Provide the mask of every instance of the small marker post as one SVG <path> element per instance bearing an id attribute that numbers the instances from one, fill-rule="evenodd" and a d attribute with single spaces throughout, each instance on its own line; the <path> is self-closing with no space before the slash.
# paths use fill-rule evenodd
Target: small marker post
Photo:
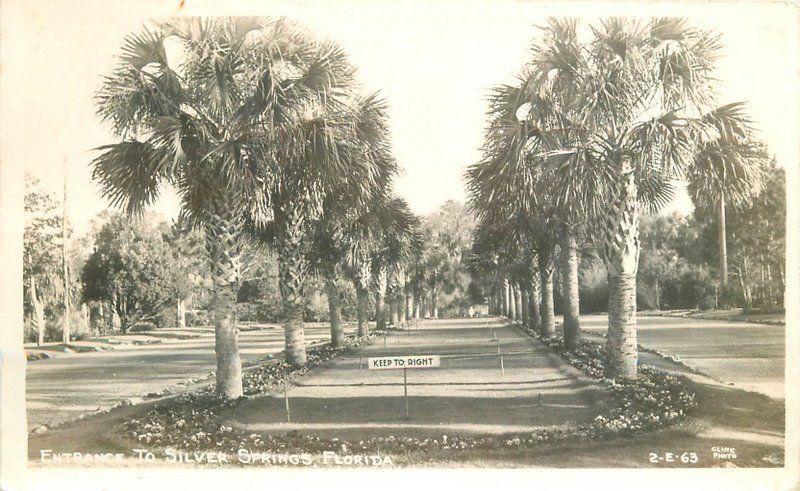
<path id="1" fill-rule="evenodd" d="M 408 399 L 407 378 L 407 368 L 403 368 L 404 388 L 404 396 L 405 414 L 405 418 L 409 420 L 409 403 Z"/>
<path id="2" fill-rule="evenodd" d="M 505 374 L 504 367 L 504 360 L 502 354 L 500 357 L 500 364 L 501 374 L 503 375 Z"/>
<path id="3" fill-rule="evenodd" d="M 291 416 L 289 399 L 288 392 L 288 382 L 286 373 L 284 370 L 283 374 L 284 396 L 285 403 L 285 407 L 287 423 L 291 423 Z"/>

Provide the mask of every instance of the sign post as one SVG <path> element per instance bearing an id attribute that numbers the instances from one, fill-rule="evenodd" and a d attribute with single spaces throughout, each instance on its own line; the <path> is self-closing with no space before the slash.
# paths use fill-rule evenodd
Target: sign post
<path id="1" fill-rule="evenodd" d="M 289 400 L 288 391 L 288 382 L 286 372 L 284 369 L 283 376 L 284 393 L 285 407 L 287 423 L 291 423 L 291 416 Z"/>
<path id="2" fill-rule="evenodd" d="M 400 356 L 395 356 L 368 358 L 368 370 L 384 370 L 403 369 L 404 398 L 405 418 L 410 418 L 408 391 L 407 370 L 418 368 L 434 368 L 440 366 L 440 355 L 402 355 Z"/>
<path id="3" fill-rule="evenodd" d="M 409 420 L 409 404 L 408 400 L 407 379 L 407 368 L 403 368 L 404 386 L 404 396 L 405 414 L 405 418 Z"/>

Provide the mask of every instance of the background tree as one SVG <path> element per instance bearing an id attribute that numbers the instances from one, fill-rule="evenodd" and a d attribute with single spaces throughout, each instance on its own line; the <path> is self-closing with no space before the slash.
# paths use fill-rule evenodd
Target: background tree
<path id="1" fill-rule="evenodd" d="M 728 281 L 728 262 L 726 220 L 726 207 L 728 203 L 738 210 L 748 203 L 751 197 L 758 193 L 764 176 L 762 171 L 766 160 L 765 153 L 754 140 L 754 130 L 743 103 L 732 103 L 714 109 L 701 117 L 710 129 L 701 140 L 688 175 L 689 191 L 696 205 L 716 208 L 717 216 L 719 276 L 723 291 L 727 291 Z"/>
<path id="2" fill-rule="evenodd" d="M 58 292 L 62 291 L 60 272 L 61 219 L 57 204 L 53 195 L 42 190 L 35 178 L 26 173 L 25 180 L 25 196 L 24 200 L 25 222 L 23 241 L 23 293 L 25 314 L 32 319 L 37 331 L 36 340 L 37 344 L 43 344 L 45 337 L 45 310 L 57 301 Z"/>
<path id="3" fill-rule="evenodd" d="M 120 319 L 123 333 L 138 322 L 154 319 L 188 289 L 186 282 L 186 273 L 181 266 L 182 261 L 172 250 L 164 237 L 168 231 L 165 223 L 154 223 L 153 217 L 146 217 L 133 221 L 118 214 L 102 227 L 95 239 L 94 250 L 86 262 L 81 273 L 81 280 L 83 287 L 83 298 L 90 301 L 107 302 Z"/>
<path id="4" fill-rule="evenodd" d="M 425 218 L 427 233 L 431 240 L 426 249 L 426 269 L 425 276 L 430 294 L 431 316 L 437 318 L 442 307 L 449 311 L 456 304 L 460 304 L 460 308 L 452 309 L 463 315 L 469 281 L 467 273 L 462 264 L 462 258 L 468 251 L 470 247 L 472 231 L 475 226 L 474 219 L 462 204 L 449 199 L 434 213 Z M 450 295 L 451 301 L 443 305 L 441 301 L 442 294 Z"/>
<path id="5" fill-rule="evenodd" d="M 766 160 L 764 168 L 764 182 L 759 193 L 750 198 L 750 204 L 743 207 L 729 217 L 727 228 L 731 235 L 732 270 L 738 281 L 739 300 L 743 306 L 774 308 L 783 306 L 785 288 L 786 228 L 786 185 L 785 170 L 777 166 L 775 160 Z M 713 213 L 701 207 L 697 212 L 700 222 L 708 224 L 704 234 L 713 235 L 715 223 Z"/>
<path id="6" fill-rule="evenodd" d="M 174 324 L 179 328 L 185 328 L 187 306 L 201 294 L 207 277 L 205 265 L 203 260 L 204 252 L 203 248 L 205 239 L 201 229 L 193 228 L 186 221 L 178 219 L 169 228 L 168 232 L 162 235 L 172 253 L 172 257 L 175 262 L 174 266 L 177 270 L 182 272 L 174 288 L 175 293 L 174 304 L 175 309 Z"/>

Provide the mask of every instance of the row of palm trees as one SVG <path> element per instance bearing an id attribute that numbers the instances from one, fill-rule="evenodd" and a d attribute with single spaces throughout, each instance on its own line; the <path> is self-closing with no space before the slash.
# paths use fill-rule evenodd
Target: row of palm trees
<path id="1" fill-rule="evenodd" d="M 609 295 L 606 371 L 610 377 L 635 378 L 637 373 L 636 280 L 640 247 L 638 221 L 643 209 L 657 210 L 672 199 L 677 179 L 688 179 L 694 197 L 717 201 L 723 221 L 726 201 L 743 202 L 760 183 L 763 158 L 742 102 L 717 106 L 714 66 L 723 46 L 718 35 L 672 17 L 646 20 L 615 18 L 589 24 L 573 19 L 551 19 L 541 30 L 515 83 L 496 87 L 491 93 L 483 158 L 466 171 L 470 207 L 479 219 L 472 250 L 472 268 L 495 277 L 493 311 L 518 318 L 539 328 L 544 336 L 554 335 L 552 278 L 555 268 L 561 268 L 565 348 L 575 350 L 580 342 L 578 251 L 589 244 L 599 249 L 607 267 Z M 720 254 L 724 257 L 724 226 Z M 721 267 L 722 283 L 727 272 Z"/>
<path id="2" fill-rule="evenodd" d="M 399 311 L 398 285 L 405 284 L 404 272 L 425 242 L 421 222 L 390 189 L 398 168 L 390 150 L 385 102 L 375 94 L 365 94 L 343 49 L 333 42 L 318 39 L 292 21 L 237 17 L 211 19 L 183 18 L 157 23 L 125 38 L 117 66 L 104 80 L 97 96 L 98 115 L 109 124 L 118 141 L 102 147 L 93 164 L 94 176 L 109 199 L 134 215 L 155 201 L 164 185 L 172 185 L 179 193 L 184 217 L 205 232 L 206 249 L 213 280 L 212 305 L 216 338 L 217 392 L 231 398 L 242 396 L 242 377 L 236 326 L 236 300 L 243 272 L 243 247 L 248 244 L 277 250 L 285 334 L 286 361 L 299 366 L 307 362 L 303 318 L 305 281 L 311 273 L 324 277 L 331 315 L 331 341 L 339 347 L 344 343 L 336 279 L 345 274 L 357 285 L 359 334 L 367 334 L 367 291 L 374 290 L 377 326 L 383 327 L 391 313 Z"/>

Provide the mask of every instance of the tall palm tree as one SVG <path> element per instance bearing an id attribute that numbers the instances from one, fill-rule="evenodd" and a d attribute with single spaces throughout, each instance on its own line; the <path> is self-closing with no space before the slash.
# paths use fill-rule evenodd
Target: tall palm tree
<path id="1" fill-rule="evenodd" d="M 539 326 L 543 335 L 549 337 L 554 333 L 553 282 L 554 261 L 557 242 L 557 234 L 552 196 L 547 182 L 543 179 L 545 168 L 540 155 L 533 151 L 540 148 L 539 140 L 546 137 L 531 119 L 517 114 L 525 103 L 522 83 L 497 87 L 492 91 L 489 101 L 489 120 L 483 149 L 484 159 L 469 168 L 466 176 L 471 208 L 483 222 L 493 223 L 499 225 L 506 224 L 510 228 L 502 234 L 513 247 L 529 257 L 536 255 L 537 288 L 531 288 L 534 298 L 539 291 L 540 305 L 536 315 L 530 315 L 533 320 L 540 319 Z"/>
<path id="2" fill-rule="evenodd" d="M 562 281 L 562 301 L 564 340 L 567 350 L 577 350 L 580 338 L 578 259 L 579 245 L 587 240 L 588 226 L 597 216 L 605 201 L 608 177 L 603 167 L 590 162 L 597 156 L 581 145 L 591 138 L 591 126 L 585 124 L 580 104 L 583 93 L 586 74 L 590 69 L 583 61 L 577 21 L 551 19 L 543 30 L 541 42 L 534 46 L 531 59 L 523 69 L 519 87 L 502 100 L 512 105 L 504 111 L 513 111 L 518 118 L 535 128 L 548 128 L 548 137 L 529 140 L 522 150 L 538 152 L 540 156 L 532 161 L 543 166 L 539 179 L 546 184 L 546 189 L 552 200 L 551 214 L 561 252 L 559 264 Z"/>
<path id="3" fill-rule="evenodd" d="M 224 62 L 226 49 L 233 45 L 244 51 L 244 39 L 256 24 L 241 19 L 211 22 L 195 20 L 157 24 L 125 38 L 117 66 L 104 80 L 97 94 L 98 113 L 121 141 L 98 148 L 102 152 L 93 162 L 93 177 L 101 183 L 103 193 L 115 205 L 121 205 L 131 214 L 141 213 L 145 207 L 156 200 L 163 185 L 169 183 L 176 187 L 182 199 L 182 211 L 190 223 L 204 227 L 209 265 L 213 279 L 212 306 L 214 313 L 217 365 L 216 392 L 228 397 L 240 397 L 242 393 L 236 322 L 236 296 L 240 280 L 242 239 L 241 228 L 246 213 L 259 210 L 246 208 L 243 203 L 261 203 L 261 192 L 256 188 L 250 168 L 240 168 L 215 150 L 232 123 L 231 105 L 237 102 L 234 91 L 223 86 L 204 64 L 215 54 Z M 182 62 L 167 57 L 164 42 L 169 38 L 178 38 L 186 60 Z"/>
<path id="4" fill-rule="evenodd" d="M 372 157 L 389 152 L 385 126 L 385 103 L 375 95 L 362 96 L 353 76 L 354 70 L 343 50 L 336 43 L 317 39 L 296 25 L 283 20 L 260 25 L 256 35 L 244 40 L 252 45 L 250 50 L 233 51 L 229 42 L 223 49 L 225 59 L 234 58 L 213 70 L 224 75 L 228 95 L 241 94 L 242 104 L 230 104 L 233 109 L 231 123 L 216 149 L 234 167 L 242 167 L 252 172 L 253 182 L 260 192 L 258 204 L 262 213 L 253 215 L 247 226 L 256 239 L 275 248 L 279 258 L 279 282 L 283 305 L 286 359 L 290 364 L 301 365 L 306 362 L 303 316 L 304 304 L 303 290 L 309 266 L 307 250 L 313 220 L 321 214 L 325 197 L 348 195 L 351 202 L 363 203 L 370 200 L 384 171 L 381 160 Z M 236 86 L 239 77 L 251 75 L 256 81 L 247 91 Z M 204 65 L 206 69 L 221 61 L 212 55 Z"/>
<path id="5" fill-rule="evenodd" d="M 570 158 L 587 155 L 584 164 L 592 169 L 593 174 L 602 177 L 612 197 L 602 214 L 603 232 L 603 252 L 609 279 L 609 329 L 607 341 L 608 361 L 606 365 L 608 376 L 630 378 L 637 376 L 636 309 L 636 278 L 639 251 L 638 222 L 642 204 L 657 207 L 671 198 L 671 181 L 684 175 L 691 162 L 692 153 L 699 134 L 708 126 L 698 115 L 712 102 L 714 62 L 721 46 L 717 35 L 691 26 L 683 20 L 668 18 L 644 22 L 628 19 L 608 19 L 591 28 L 591 40 L 580 44 L 571 63 L 552 68 L 537 82 L 540 87 L 555 83 L 561 70 L 578 79 L 576 86 L 583 88 L 575 97 L 574 107 L 579 109 L 569 119 L 581 129 L 581 136 L 566 147 L 552 144 L 565 129 L 558 125 L 543 129 L 536 137 L 542 149 L 537 156 L 557 165 Z M 553 35 L 563 35 L 563 29 L 552 28 Z"/>
<path id="6" fill-rule="evenodd" d="M 549 210 L 538 206 L 539 216 L 564 218 L 563 213 L 541 214 L 545 211 L 572 211 L 585 204 L 601 190 L 611 195 L 611 200 L 598 210 L 609 288 L 608 375 L 633 378 L 637 374 L 636 311 L 636 278 L 639 251 L 638 218 L 643 205 L 656 209 L 671 199 L 674 179 L 685 176 L 692 166 L 694 151 L 714 125 L 701 115 L 713 104 L 714 64 L 722 46 L 716 34 L 691 26 L 682 19 L 667 18 L 645 21 L 613 18 L 588 27 L 573 21 L 551 20 L 534 55 L 535 62 L 526 69 L 518 86 L 506 86 L 491 99 L 486 162 L 481 166 L 487 175 L 476 181 L 496 193 L 513 194 L 515 190 L 523 192 L 517 199 L 524 204 L 536 201 L 536 183 L 546 183 L 545 192 L 554 199 Z M 578 191 L 574 172 L 587 172 L 592 197 Z M 571 257 L 572 241 L 562 241 L 568 250 L 564 257 Z M 528 171 L 529 163 L 535 163 L 539 173 Z M 470 189 L 476 197 L 482 191 L 476 187 Z M 592 208 L 576 213 L 585 217 Z M 485 190 L 483 196 L 494 196 Z"/>
<path id="7" fill-rule="evenodd" d="M 343 51 L 334 43 L 317 40 L 294 23 L 257 18 L 184 18 L 156 24 L 126 38 L 118 65 L 104 81 L 97 96 L 98 112 L 121 141 L 100 148 L 102 153 L 94 162 L 94 175 L 111 201 L 136 213 L 156 199 L 163 183 L 175 185 L 181 197 L 183 213 L 194 223 L 205 228 L 208 253 L 215 286 L 214 297 L 218 392 L 232 398 L 241 395 L 241 369 L 238 351 L 235 304 L 241 269 L 241 252 L 244 224 L 271 238 L 280 255 L 280 282 L 284 305 L 287 361 L 300 364 L 306 362 L 302 323 L 302 287 L 307 265 L 303 252 L 307 217 L 317 211 L 323 196 L 354 184 L 352 196 L 366 198 L 378 172 L 365 154 L 381 146 L 382 133 L 373 126 L 380 118 L 366 116 L 382 112 L 382 103 L 375 97 L 358 97 L 352 69 Z M 178 47 L 178 55 L 168 55 L 168 45 Z"/>
<path id="8" fill-rule="evenodd" d="M 757 195 L 761 187 L 765 157 L 754 138 L 754 131 L 744 103 L 737 102 L 718 107 L 704 114 L 702 118 L 711 130 L 702 136 L 691 168 L 688 173 L 689 192 L 696 204 L 716 208 L 718 224 L 719 270 L 720 282 L 723 289 L 727 287 L 728 275 L 726 224 L 726 207 L 728 203 L 736 207 L 740 207 L 748 203 L 751 197 Z"/>
<path id="9" fill-rule="evenodd" d="M 309 260 L 311 268 L 324 282 L 329 311 L 329 317 L 332 346 L 339 347 L 344 345 L 345 339 L 341 316 L 341 299 L 337 281 L 342 257 L 340 247 L 342 239 L 342 231 L 341 224 L 336 222 L 334 218 L 329 216 L 329 212 L 323 212 L 323 218 L 316 223 L 311 234 L 312 245 L 309 251 L 310 256 Z"/>
<path id="10" fill-rule="evenodd" d="M 313 269 L 324 278 L 329 307 L 331 330 L 331 341 L 334 346 L 342 346 L 344 342 L 344 330 L 341 322 L 340 297 L 337 281 L 342 272 L 349 272 L 351 277 L 357 278 L 358 267 L 351 267 L 357 263 L 361 245 L 369 246 L 369 242 L 379 224 L 375 222 L 373 215 L 375 207 L 385 200 L 390 188 L 391 181 L 397 170 L 396 162 L 382 154 L 373 152 L 365 155 L 365 158 L 374 158 L 381 173 L 376 179 L 370 200 L 366 203 L 353 202 L 351 193 L 339 193 L 325 198 L 322 213 L 313 223 L 311 236 L 312 242 L 309 252 L 309 260 Z M 365 297 L 366 285 L 360 285 L 356 279 L 356 285 L 358 300 L 358 335 L 366 335 L 366 314 Z M 386 131 L 382 125 L 380 131 Z"/>

